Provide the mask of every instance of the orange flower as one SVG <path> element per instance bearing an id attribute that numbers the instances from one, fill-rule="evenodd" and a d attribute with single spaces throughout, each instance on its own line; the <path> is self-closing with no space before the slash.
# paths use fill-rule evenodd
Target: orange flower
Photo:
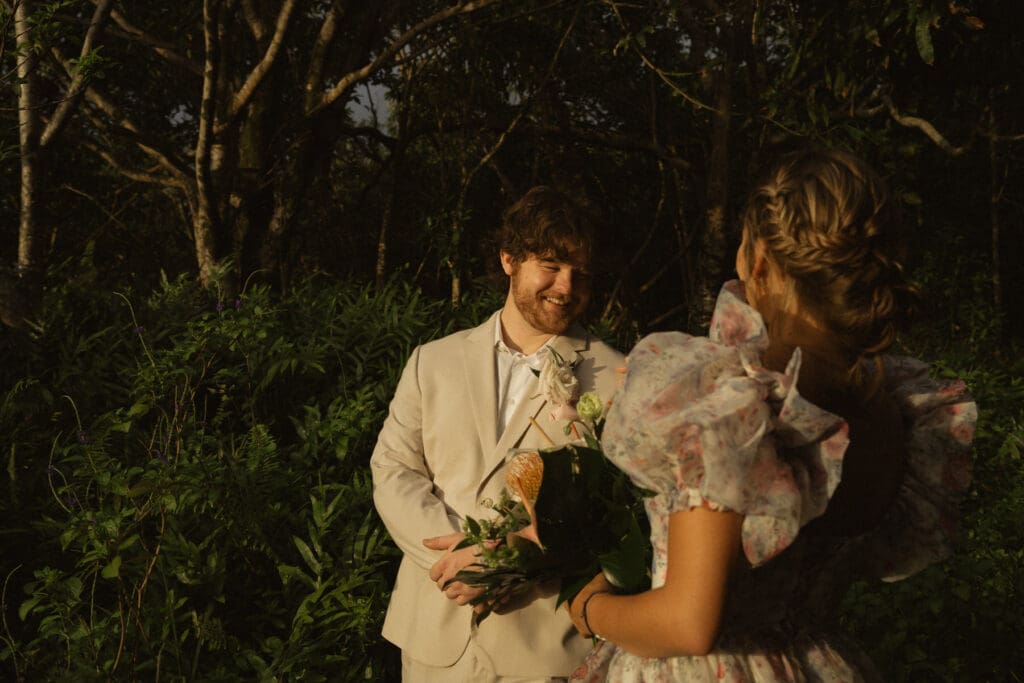
<path id="1" fill-rule="evenodd" d="M 516 453 L 509 463 L 505 479 L 506 486 L 521 500 L 530 518 L 531 525 L 535 530 L 537 521 L 534 505 L 539 494 L 543 477 L 544 465 L 543 460 L 536 451 Z"/>
<path id="2" fill-rule="evenodd" d="M 538 452 L 531 451 L 518 453 L 512 458 L 508 466 L 505 481 L 508 488 L 520 497 L 527 509 L 532 514 L 533 504 L 538 497 L 543 476 L 544 466 L 543 461 Z"/>

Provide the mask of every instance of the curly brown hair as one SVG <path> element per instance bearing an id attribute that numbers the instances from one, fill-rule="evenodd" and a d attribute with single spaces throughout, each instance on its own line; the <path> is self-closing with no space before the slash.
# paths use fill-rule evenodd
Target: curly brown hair
<path id="1" fill-rule="evenodd" d="M 789 295 L 819 320 L 836 340 L 857 358 L 853 371 L 860 367 L 862 357 L 874 360 L 893 344 L 917 295 L 905 278 L 903 262 L 904 250 L 897 213 L 884 182 L 864 161 L 849 153 L 832 150 L 807 150 L 788 154 L 775 165 L 750 196 L 741 222 L 747 239 L 747 260 L 752 262 L 754 245 L 761 239 L 768 253 L 788 277 Z"/>
<path id="2" fill-rule="evenodd" d="M 522 262 L 531 255 L 552 256 L 560 260 L 568 260 L 571 254 L 581 252 L 588 263 L 591 259 L 599 222 L 596 214 L 589 205 L 549 186 L 540 185 L 532 188 L 521 198 L 506 210 L 497 241 L 500 250 L 509 253 L 516 262 Z"/>

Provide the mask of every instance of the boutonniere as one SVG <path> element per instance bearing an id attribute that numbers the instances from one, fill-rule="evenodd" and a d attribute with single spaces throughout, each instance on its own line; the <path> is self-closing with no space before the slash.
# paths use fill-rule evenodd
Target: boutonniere
<path id="1" fill-rule="evenodd" d="M 597 393 L 592 391 L 580 394 L 580 383 L 574 372 L 578 359 L 571 363 L 561 356 L 554 348 L 548 347 L 541 369 L 535 372 L 540 381 L 540 393 L 553 408 L 549 416 L 552 421 L 562 420 L 567 421 L 565 428 L 566 434 L 574 433 L 576 437 L 581 438 L 575 426 L 577 422 L 582 422 L 592 433 L 596 431 L 597 424 L 603 413 L 604 406 Z"/>
<path id="2" fill-rule="evenodd" d="M 552 347 L 547 347 L 548 352 L 544 357 L 540 371 L 534 371 L 538 375 L 540 386 L 540 393 L 548 403 L 553 406 L 552 419 L 558 419 L 571 420 L 577 417 L 575 407 L 580 395 L 580 387 L 579 382 L 574 373 L 575 363 L 571 363 L 564 358 Z"/>

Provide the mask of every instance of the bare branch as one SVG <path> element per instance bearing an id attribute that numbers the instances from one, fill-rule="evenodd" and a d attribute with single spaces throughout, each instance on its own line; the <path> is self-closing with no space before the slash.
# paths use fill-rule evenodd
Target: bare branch
<path id="1" fill-rule="evenodd" d="M 467 2 L 463 2 L 436 13 L 409 29 L 388 46 L 378 57 L 368 64 L 343 76 L 334 87 L 323 96 L 320 101 L 308 114 L 313 114 L 336 101 L 356 83 L 366 78 L 387 63 L 410 42 L 426 30 L 455 16 L 473 13 L 502 0 L 472 0 Z"/>
<path id="2" fill-rule="evenodd" d="M 952 156 L 960 156 L 969 148 L 970 144 L 955 147 L 928 121 L 919 117 L 901 115 L 889 96 L 883 96 L 882 99 L 892 119 L 903 126 L 918 129 L 944 151 Z"/>
<path id="3" fill-rule="evenodd" d="M 161 151 L 152 143 L 148 142 L 140 127 L 133 121 L 116 105 L 94 87 L 87 84 L 83 92 L 85 99 L 93 106 L 105 114 L 133 140 L 140 150 L 152 158 L 169 173 L 176 176 L 181 176 L 183 172 L 168 154 Z M 51 54 L 67 73 L 71 73 L 72 69 L 69 59 L 56 47 L 51 47 Z"/>
<path id="4" fill-rule="evenodd" d="M 537 95 L 551 78 L 553 74 L 560 55 L 575 26 L 583 3 L 579 3 L 575 12 L 555 51 L 543 77 L 520 108 L 507 127 L 499 136 L 497 141 L 482 157 L 466 177 L 460 195 L 456 216 L 460 215 L 469 186 L 475 176 L 497 153 L 531 108 Z"/>
<path id="5" fill-rule="evenodd" d="M 79 68 L 70 73 L 71 82 L 66 95 L 54 112 L 40 139 L 40 146 L 45 147 L 60 131 L 64 125 L 70 112 L 77 103 L 83 91 L 86 79 Z M 92 51 L 94 44 L 106 21 L 114 0 L 98 0 L 80 51 L 80 62 Z"/>
<path id="6" fill-rule="evenodd" d="M 317 105 L 319 91 L 323 76 L 324 65 L 329 48 L 337 33 L 337 28 L 339 19 L 336 7 L 333 3 L 328 10 L 311 51 L 310 63 L 304 88 L 304 111 L 309 112 Z"/>
<path id="7" fill-rule="evenodd" d="M 257 41 L 262 42 L 269 31 L 252 0 L 242 0 L 241 5 L 244 17 L 254 37 Z"/>
<path id="8" fill-rule="evenodd" d="M 120 174 L 129 179 L 142 183 L 176 187 L 183 190 L 188 190 L 176 177 L 156 174 L 132 169 L 115 157 L 111 152 L 88 140 L 84 140 L 79 143 L 86 149 L 94 153 Z"/>
<path id="9" fill-rule="evenodd" d="M 275 27 L 275 31 L 260 62 L 249 74 L 245 82 L 232 99 L 228 114 L 224 121 L 217 123 L 214 128 L 214 134 L 222 133 L 248 104 L 256 90 L 273 65 L 283 43 L 284 34 L 288 26 L 292 12 L 295 6 L 295 0 L 285 0 L 278 15 Z"/>
<path id="10" fill-rule="evenodd" d="M 692 165 L 686 160 L 678 156 L 669 148 L 660 146 L 649 140 L 638 138 L 616 133 L 600 133 L 595 131 L 536 124 L 532 124 L 530 129 L 540 134 L 566 139 L 608 149 L 619 149 L 627 151 L 638 151 L 650 153 L 670 167 L 688 171 Z"/>
<path id="11" fill-rule="evenodd" d="M 394 150 L 398 143 L 397 139 L 386 134 L 377 128 L 372 126 L 350 126 L 342 124 L 338 127 L 342 132 L 353 137 L 362 137 L 371 139 L 381 144 L 390 150 Z"/>
<path id="12" fill-rule="evenodd" d="M 155 53 L 169 62 L 183 67 L 197 75 L 202 75 L 202 67 L 194 61 L 189 59 L 177 52 L 172 44 L 157 37 L 135 26 L 120 12 L 115 8 L 110 11 L 110 19 L 131 39 L 151 48 Z M 105 0 L 92 0 L 96 5 Z"/>
<path id="13" fill-rule="evenodd" d="M 652 71 L 674 92 L 698 109 L 705 109 L 717 113 L 716 109 L 704 103 L 684 90 L 671 78 L 669 73 L 654 64 L 636 44 L 631 42 L 629 47 L 641 60 L 646 67 Z M 622 28 L 628 33 L 629 29 L 619 10 L 619 3 L 605 1 L 610 5 Z"/>
<path id="14" fill-rule="evenodd" d="M 999 135 L 988 133 L 982 133 L 994 142 L 1020 142 L 1024 141 L 1024 134 L 1008 135 Z"/>

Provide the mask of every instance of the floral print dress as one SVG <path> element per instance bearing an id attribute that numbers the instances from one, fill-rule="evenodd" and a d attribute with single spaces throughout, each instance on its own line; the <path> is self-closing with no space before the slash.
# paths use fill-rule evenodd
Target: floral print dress
<path id="1" fill-rule="evenodd" d="M 654 551 L 652 581 L 655 588 L 665 583 L 668 515 L 698 505 L 743 513 L 742 549 L 750 569 L 738 573 L 730 586 L 716 648 L 708 655 L 649 659 L 620 650 L 612 642 L 601 642 L 571 679 L 620 683 L 694 681 L 776 682 L 781 681 L 858 681 L 879 679 L 871 663 L 857 648 L 832 631 L 835 608 L 851 581 L 869 576 L 897 581 L 948 555 L 957 517 L 957 504 L 970 482 L 970 449 L 977 409 L 962 382 L 933 382 L 925 364 L 907 357 L 885 357 L 885 388 L 903 413 L 908 457 L 900 492 L 878 527 L 853 539 L 799 533 L 806 524 L 822 514 L 841 477 L 843 456 L 849 442 L 846 422 L 803 399 L 795 389 L 802 359 L 798 348 L 784 373 L 771 372 L 759 364 L 768 342 L 762 317 L 744 301 L 740 282 L 727 282 L 719 297 L 708 338 L 659 332 L 643 339 L 629 355 L 627 376 L 608 416 L 602 440 L 607 455 L 639 485 L 655 493 L 647 502 Z"/>

